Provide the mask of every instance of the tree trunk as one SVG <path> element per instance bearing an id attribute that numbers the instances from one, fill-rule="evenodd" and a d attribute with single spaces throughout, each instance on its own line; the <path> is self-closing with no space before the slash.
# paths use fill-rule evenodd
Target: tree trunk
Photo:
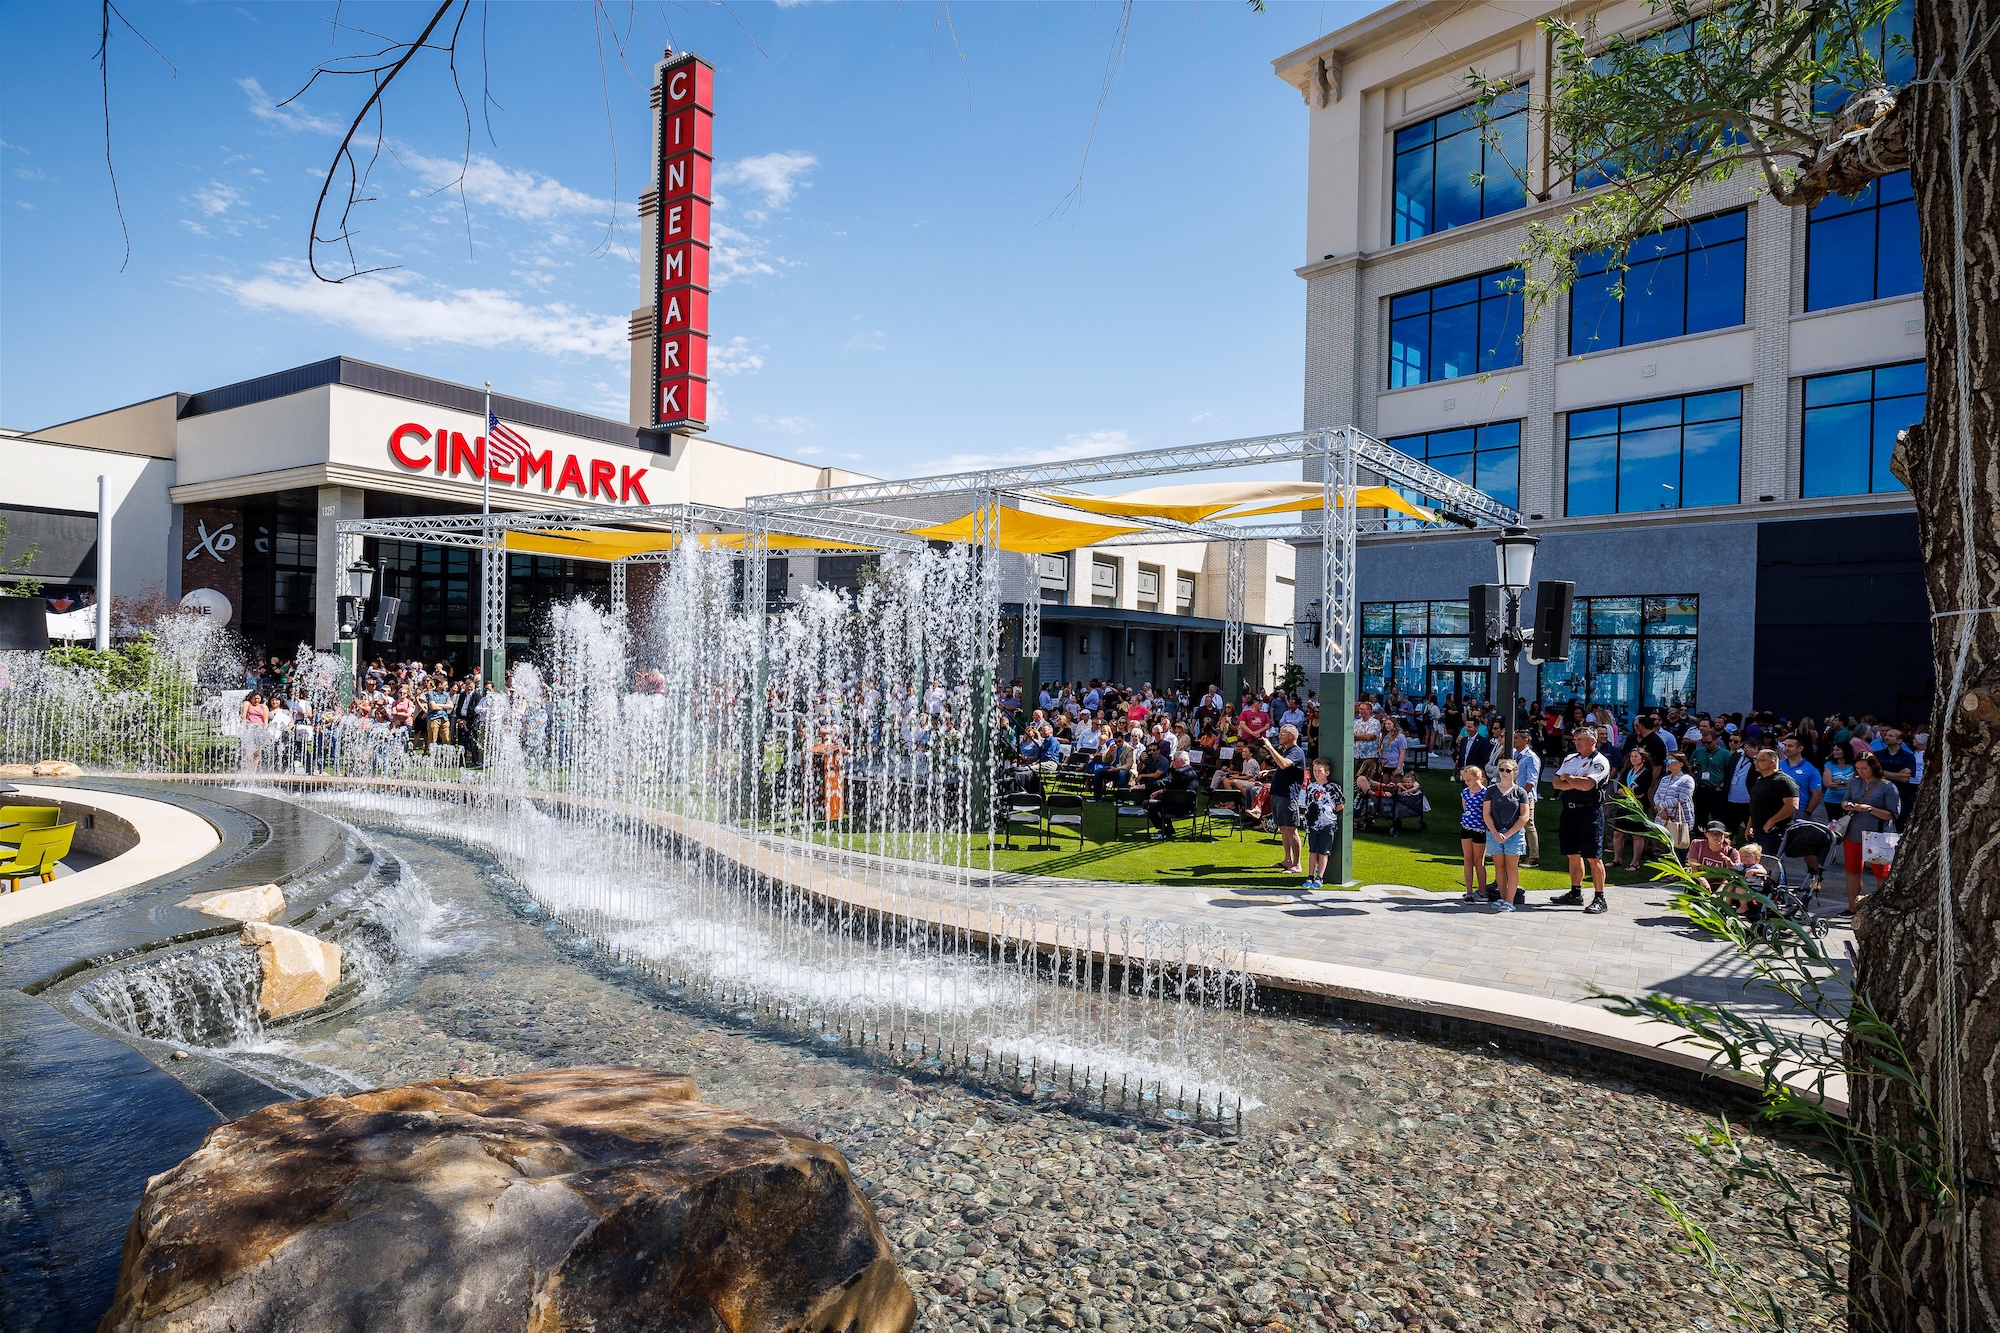
<path id="1" fill-rule="evenodd" d="M 1920 1185 L 1881 1165 L 1864 1184 L 1882 1230 L 1855 1227 L 1850 1282 L 1852 1328 L 1926 1331 L 2000 1329 L 2000 1125 L 1995 1122 L 2000 1089 L 2000 614 L 1934 619 L 1935 695 L 1928 769 L 1900 846 L 1893 875 L 1858 923 L 1858 984 L 1902 1035 L 1940 1113 L 1962 1128 L 1960 1243 L 1969 1257 L 1954 1297 L 1939 1210 Z M 1916 0 L 1913 39 L 1917 69 L 1958 78 L 1962 206 L 1953 201 L 1952 89 L 1939 82 L 1909 89 L 1911 167 L 1921 234 L 1928 388 L 1924 421 L 1904 439 L 1899 469 L 1914 495 L 1930 605 L 1937 613 L 2000 605 L 2000 214 L 2000 44 L 1990 43 L 1960 72 L 1961 34 L 1953 0 Z M 1925 1137 L 1913 1102 L 1898 1085 L 1871 1080 L 1855 1090 L 1854 1116 L 1863 1131 L 1916 1145 Z M 1944 994 L 1939 977 L 1941 852 L 1947 834 L 1956 943 L 1951 994 Z M 1960 1092 L 1953 1105 L 1943 1102 L 1941 1005 L 1957 1015 Z M 1951 697 L 1963 629 L 1970 625 L 1970 645 L 1957 697 Z M 1941 828 L 1939 787 L 1948 763 L 1952 792 L 1947 826 Z M 1961 426 L 1970 427 L 1970 482 L 1960 479 Z M 1964 274 L 1964 360 L 1953 293 Z M 1969 387 L 1969 418 L 1961 420 L 1961 375 Z M 1961 580 L 1968 556 L 1976 564 L 1970 594 Z"/>

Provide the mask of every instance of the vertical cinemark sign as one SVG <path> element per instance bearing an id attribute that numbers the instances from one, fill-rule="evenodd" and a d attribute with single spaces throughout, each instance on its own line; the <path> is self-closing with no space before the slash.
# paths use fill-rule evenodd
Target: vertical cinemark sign
<path id="1" fill-rule="evenodd" d="M 661 71 L 657 275 L 655 326 L 658 352 L 654 423 L 661 428 L 704 428 L 706 413 L 712 159 L 713 66 L 690 54 L 672 57 Z"/>

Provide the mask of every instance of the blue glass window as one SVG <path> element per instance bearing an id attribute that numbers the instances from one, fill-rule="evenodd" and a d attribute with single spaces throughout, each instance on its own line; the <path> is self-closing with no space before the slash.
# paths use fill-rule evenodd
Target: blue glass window
<path id="1" fill-rule="evenodd" d="M 1468 603 L 1464 602 L 1373 602 L 1361 604 L 1361 670 L 1363 692 L 1381 694 L 1392 684 L 1406 694 L 1421 698 L 1431 687 L 1427 669 L 1432 662 L 1470 662 L 1468 634 Z"/>
<path id="2" fill-rule="evenodd" d="M 1392 243 L 1399 243 L 1525 207 L 1525 184 L 1517 173 L 1525 169 L 1527 134 L 1527 95 L 1523 89 L 1491 107 L 1491 131 L 1483 131 L 1474 108 L 1466 107 L 1399 129 L 1394 136 L 1395 182 Z"/>
<path id="3" fill-rule="evenodd" d="M 1576 516 L 1732 504 L 1740 500 L 1741 390 L 1732 390 L 1575 412 L 1568 417 L 1568 490 L 1565 514 Z"/>
<path id="4" fill-rule="evenodd" d="M 1809 498 L 1901 490 L 1904 486 L 1888 470 L 1898 432 L 1922 419 L 1925 400 L 1925 366 L 1921 361 L 1808 378 L 1804 382 L 1801 495 Z"/>
<path id="5" fill-rule="evenodd" d="M 1456 480 L 1471 485 L 1509 507 L 1518 507 L 1520 421 L 1513 421 L 1393 438 L 1386 443 L 1413 458 L 1423 461 Z M 1418 503 L 1424 503 L 1423 497 L 1411 496 Z"/>
<path id="6" fill-rule="evenodd" d="M 1855 34 L 1857 49 L 1848 56 L 1857 63 L 1854 71 L 1856 88 L 1837 81 L 1824 85 L 1815 91 L 1815 111 L 1830 116 L 1839 111 L 1861 84 L 1859 55 L 1866 55 L 1880 71 L 1883 82 L 1891 89 L 1903 87 L 1915 78 L 1915 60 L 1911 39 L 1913 0 L 1901 0 L 1888 18 Z M 1823 35 L 1818 42 L 1818 53 L 1823 59 L 1827 53 Z"/>
<path id="7" fill-rule="evenodd" d="M 1807 234 L 1806 310 L 1817 310 L 1918 292 L 1922 282 L 1915 208 L 1908 171 L 1875 179 L 1850 200 L 1831 196 L 1811 208 Z"/>
<path id="8" fill-rule="evenodd" d="M 1744 321 L 1746 214 L 1739 210 L 1693 223 L 1680 225 L 1635 240 L 1628 249 L 1623 269 L 1615 265 L 1613 250 L 1598 250 L 1579 257 L 1570 303 L 1569 351 L 1573 355 L 1741 325 Z"/>
<path id="9" fill-rule="evenodd" d="M 1390 303 L 1389 387 L 1393 389 L 1521 365 L 1522 302 L 1518 270 L 1508 269 L 1393 297 Z"/>
<path id="10" fill-rule="evenodd" d="M 1691 707 L 1695 704 L 1699 599 L 1695 593 L 1657 596 L 1577 597 L 1573 606 L 1571 652 L 1567 661 L 1543 664 L 1538 671 L 1542 699 L 1554 702 L 1606 703 L 1622 708 L 1683 705 Z"/>

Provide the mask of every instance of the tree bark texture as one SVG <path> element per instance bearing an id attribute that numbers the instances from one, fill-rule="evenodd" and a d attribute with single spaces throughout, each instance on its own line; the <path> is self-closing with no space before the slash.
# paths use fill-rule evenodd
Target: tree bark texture
<path id="1" fill-rule="evenodd" d="M 1902 1036 L 1925 1083 L 1937 1095 L 1942 1054 L 1941 1005 L 1957 1014 L 1961 1096 L 1938 1111 L 1962 1125 L 1962 1223 L 1970 1273 L 1947 1302 L 1946 1240 L 1928 1194 L 1887 1170 L 1864 1182 L 1882 1230 L 1855 1227 L 1850 1282 L 1852 1328 L 1929 1332 L 2000 1329 L 2000 1065 L 2000 706 L 2000 614 L 1971 615 L 1971 645 L 1958 697 L 1949 697 L 1965 617 L 1933 620 L 1935 694 L 1930 768 L 1920 786 L 1888 883 L 1858 922 L 1858 983 Z M 1962 210 L 1954 213 L 1951 88 L 1938 81 L 1906 89 L 1910 161 L 1921 235 L 1928 385 L 1924 421 L 1910 430 L 1900 450 L 1900 471 L 1913 493 L 1932 611 L 1967 609 L 1961 574 L 1968 553 L 1977 567 L 1970 607 L 2000 607 L 2000 236 L 2000 44 L 1990 43 L 1961 71 L 1957 64 L 1964 35 L 1953 0 L 1916 0 L 1913 39 L 1917 69 L 1957 79 Z M 1871 1079 L 1856 1090 L 1854 1113 L 1858 1129 L 1915 1144 L 1924 1138 L 1914 1104 L 1898 1085 Z M 1949 834 L 1956 943 L 1951 994 L 1939 984 L 1941 838 Z M 1952 791 L 1948 829 L 1941 831 L 1939 786 L 1948 762 Z M 1954 297 L 1963 243 L 1965 359 Z M 1960 474 L 1961 424 L 1970 426 L 1970 483 Z M 1961 375 L 1970 391 L 1968 419 L 1961 423 Z M 1969 487 L 1970 529 L 1962 517 Z"/>

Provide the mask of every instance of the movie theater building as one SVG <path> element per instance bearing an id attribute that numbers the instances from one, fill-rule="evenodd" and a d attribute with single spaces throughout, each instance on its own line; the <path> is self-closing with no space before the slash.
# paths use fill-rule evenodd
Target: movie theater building
<path id="1" fill-rule="evenodd" d="M 1574 199 L 1526 108 L 1496 107 L 1490 138 L 1468 110 L 1467 70 L 1510 81 L 1537 103 L 1551 82 L 1552 44 L 1536 21 L 1555 14 L 1595 24 L 1598 34 L 1643 36 L 1664 19 L 1645 3 L 1483 5 L 1400 0 L 1273 61 L 1277 75 L 1298 89 L 1309 121 L 1304 424 L 1354 425 L 1515 506 L 1541 536 L 1535 576 L 1576 583 L 1573 655 L 1539 669 L 1542 696 L 1635 706 L 1690 701 L 1703 708 L 1922 715 L 1930 708 L 1930 634 L 1911 498 L 1888 466 L 1898 431 L 1922 417 L 1925 343 L 1915 213 L 1906 172 L 1805 210 L 1772 201 L 1754 170 L 1699 189 L 1676 222 L 1632 249 L 1623 285 L 1601 256 L 1581 256 L 1575 286 L 1530 321 L 1510 284 L 1530 225 L 1558 220 Z M 1466 586 L 1495 578 L 1491 537 L 1454 530 L 1364 535 L 1358 554 L 1360 688 L 1485 692 L 1491 667 L 1467 659 Z M 1913 74 L 1893 39 L 1908 10 L 1873 33 L 1893 83 Z M 1299 559 L 1298 614 L 1320 596 L 1316 548 Z"/>
<path id="2" fill-rule="evenodd" d="M 113 477 L 113 591 L 118 597 L 178 599 L 196 588 L 214 588 L 230 601 L 233 625 L 250 644 L 288 657 L 299 643 L 333 645 L 339 569 L 334 525 L 341 519 L 477 512 L 481 501 L 482 389 L 340 357 L 203 392 L 171 394 L 5 439 L 10 492 L 0 503 L 9 523 L 11 552 L 42 545 L 31 572 L 87 601 L 94 597 L 95 474 Z M 753 495 L 867 479 L 697 437 L 655 432 L 616 421 L 495 393 L 493 411 L 533 448 L 520 469 L 496 469 L 490 488 L 495 509 L 516 510 L 693 502 L 734 507 Z M 370 645 L 370 651 L 471 665 L 477 653 L 477 561 L 469 551 L 369 539 L 363 554 L 378 570 L 377 592 L 402 599 L 394 642 Z M 540 606 L 608 586 L 607 565 L 518 554 L 510 556 L 508 641 L 516 651 L 533 645 Z M 810 560 L 791 561 L 774 581 L 815 576 Z"/>

